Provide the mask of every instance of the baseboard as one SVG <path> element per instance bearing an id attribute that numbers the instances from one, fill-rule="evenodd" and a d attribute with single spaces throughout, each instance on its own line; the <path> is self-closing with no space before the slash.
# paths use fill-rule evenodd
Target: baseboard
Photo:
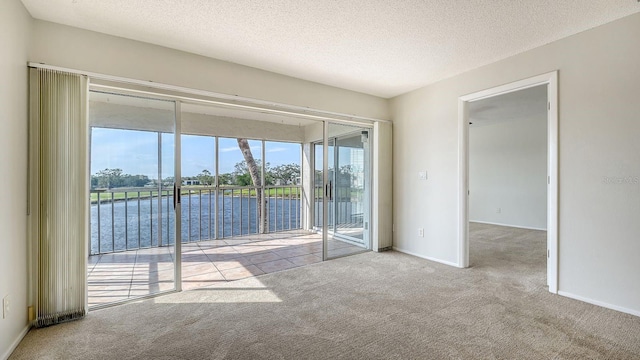
<path id="1" fill-rule="evenodd" d="M 531 230 L 536 230 L 547 231 L 547 229 L 545 228 L 541 228 L 522 226 L 518 225 L 506 224 L 501 223 L 489 222 L 473 220 L 469 220 L 469 222 L 476 223 L 484 224 L 501 226 L 508 227 L 524 229 Z"/>
<path id="2" fill-rule="evenodd" d="M 410 255 L 421 258 L 427 260 L 436 262 L 450 266 L 452 266 L 458 268 L 462 268 L 462 267 L 455 263 L 439 259 L 426 256 L 409 251 L 393 246 L 392 248 L 395 252 L 396 251 Z"/>
<path id="3" fill-rule="evenodd" d="M 558 295 L 559 295 L 573 299 L 602 307 L 621 312 L 640 317 L 640 311 L 626 308 L 592 299 L 587 298 L 570 293 L 563 291 L 558 291 Z"/>
<path id="4" fill-rule="evenodd" d="M 5 360 L 7 360 L 9 357 L 17 347 L 22 340 L 26 335 L 30 329 L 30 325 L 27 325 L 21 332 L 19 335 L 7 350 L 1 357 L 0 355 L 0 359 Z"/>

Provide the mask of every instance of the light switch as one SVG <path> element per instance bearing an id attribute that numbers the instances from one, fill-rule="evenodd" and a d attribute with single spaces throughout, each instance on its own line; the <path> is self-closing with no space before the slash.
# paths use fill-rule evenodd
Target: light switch
<path id="1" fill-rule="evenodd" d="M 418 175 L 419 180 L 427 180 L 427 171 L 420 171 L 419 170 Z"/>
<path id="2" fill-rule="evenodd" d="M 8 317 L 10 310 L 10 303 L 9 294 L 2 299 L 2 318 L 5 319 Z"/>

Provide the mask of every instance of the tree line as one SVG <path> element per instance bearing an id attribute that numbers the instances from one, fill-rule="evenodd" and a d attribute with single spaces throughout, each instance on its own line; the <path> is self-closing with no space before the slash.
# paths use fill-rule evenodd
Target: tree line
<path id="1" fill-rule="evenodd" d="M 152 179 L 145 175 L 134 175 L 124 173 L 122 169 L 117 168 L 111 169 L 107 168 L 99 171 L 95 174 L 91 176 L 91 189 L 102 188 L 108 189 L 119 188 L 157 186 L 156 180 Z M 284 164 L 271 167 L 270 163 L 265 163 L 265 185 L 280 185 L 297 184 L 300 174 L 300 164 Z M 220 185 L 250 186 L 254 184 L 247 164 L 244 160 L 234 165 L 234 171 L 228 173 L 220 174 L 218 181 Z M 184 176 L 181 180 L 196 180 L 202 185 L 211 185 L 215 184 L 215 176 L 209 169 L 203 169 L 199 174 L 191 176 Z M 174 178 L 172 177 L 163 178 L 163 184 L 170 186 L 173 184 Z M 260 160 L 255 160 L 258 169 L 262 168 Z"/>
<path id="2" fill-rule="evenodd" d="M 296 184 L 300 175 L 300 164 L 285 164 L 272 167 L 268 161 L 265 165 L 265 176 L 264 174 L 265 185 L 279 185 Z M 235 164 L 233 172 L 220 174 L 218 181 L 219 185 L 250 186 L 254 184 L 249 168 L 245 160 Z M 215 184 L 215 176 L 209 170 L 205 169 L 200 174 L 193 176 L 183 177 L 183 180 L 198 180 L 201 185 L 211 185 Z M 255 160 L 258 170 L 258 177 L 262 165 L 260 160 Z"/>
<path id="3" fill-rule="evenodd" d="M 296 184 L 300 175 L 300 164 L 285 164 L 271 167 L 269 163 L 265 163 L 265 185 L 279 185 Z M 244 160 L 235 164 L 233 172 L 220 174 L 218 181 L 219 185 L 252 186 L 254 183 L 249 168 Z M 215 175 L 205 168 L 202 172 L 194 176 L 183 177 L 182 180 L 197 180 L 202 185 L 215 185 Z M 261 168 L 261 160 L 255 160 L 259 172 Z"/>
<path id="4" fill-rule="evenodd" d="M 107 189 L 123 187 L 143 187 L 152 182 L 147 175 L 132 175 L 123 173 L 123 170 L 118 168 L 112 169 L 108 169 L 108 168 L 97 172 L 95 175 L 91 175 L 91 189 L 100 188 L 107 188 Z"/>

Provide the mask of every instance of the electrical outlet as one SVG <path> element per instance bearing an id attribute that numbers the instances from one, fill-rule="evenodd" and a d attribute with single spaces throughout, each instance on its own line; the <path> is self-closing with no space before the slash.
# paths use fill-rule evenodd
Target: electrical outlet
<path id="1" fill-rule="evenodd" d="M 496 208 L 496 213 L 500 214 L 501 212 L 501 208 Z"/>
<path id="2" fill-rule="evenodd" d="M 420 237 L 424 237 L 424 230 L 423 228 L 419 228 L 418 231 L 418 236 Z"/>
<path id="3" fill-rule="evenodd" d="M 10 303 L 9 294 L 2 299 L 3 317 L 3 319 L 6 319 L 8 317 L 10 310 Z"/>

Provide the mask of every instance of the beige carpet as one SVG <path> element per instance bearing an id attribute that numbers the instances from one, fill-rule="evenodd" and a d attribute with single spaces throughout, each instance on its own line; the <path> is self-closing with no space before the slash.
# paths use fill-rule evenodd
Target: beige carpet
<path id="1" fill-rule="evenodd" d="M 229 283 L 214 289 L 194 290 L 92 312 L 83 320 L 29 332 L 10 359 L 18 359 L 373 359 L 640 359 L 640 318 L 550 294 L 544 286 L 544 269 L 545 233 L 473 224 L 470 254 L 472 269 L 458 269 L 395 252 L 362 254 Z"/>

